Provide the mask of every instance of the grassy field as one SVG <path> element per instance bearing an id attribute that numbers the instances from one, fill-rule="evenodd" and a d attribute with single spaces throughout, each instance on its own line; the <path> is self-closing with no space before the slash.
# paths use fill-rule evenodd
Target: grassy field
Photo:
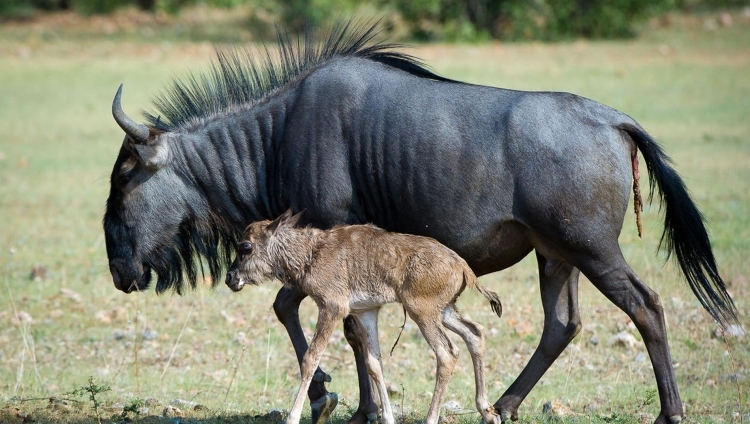
<path id="1" fill-rule="evenodd" d="M 68 422 L 83 423 L 124 421 L 157 422 L 171 400 L 182 400 L 183 422 L 237 422 L 259 416 L 261 421 L 276 420 L 268 411 L 288 409 L 298 382 L 298 370 L 287 336 L 270 309 L 277 286 L 271 284 L 234 294 L 222 285 L 213 290 L 207 285 L 188 295 L 123 294 L 114 288 L 108 272 L 101 223 L 110 171 L 123 137 L 109 110 L 118 85 L 124 82 L 124 109 L 133 117 L 174 77 L 205 68 L 214 51 L 208 42 L 179 40 L 179 31 L 148 22 L 149 32 L 134 27 L 53 20 L 45 23 L 0 24 L 0 422 Z M 670 25 L 647 30 L 636 40 L 617 42 L 575 42 L 556 44 L 423 45 L 410 50 L 442 75 L 471 82 L 520 89 L 570 91 L 623 110 L 643 124 L 669 152 L 708 221 L 717 260 L 739 308 L 743 325 L 750 328 L 750 266 L 750 20 L 736 12 L 732 26 L 706 29 L 712 16 L 673 16 Z M 522 422 L 537 422 L 555 414 L 542 414 L 546 402 L 569 422 L 649 422 L 658 412 L 654 378 L 643 344 L 629 320 L 584 280 L 580 287 L 584 328 L 519 409 Z M 620 241 L 629 263 L 664 300 L 677 377 L 689 422 L 750 422 L 750 337 L 717 337 L 715 324 L 701 308 L 673 266 L 655 253 L 662 226 L 657 204 L 644 213 L 645 237 L 638 239 L 633 217 L 628 215 Z M 467 292 L 458 306 L 487 328 L 489 391 L 493 401 L 514 380 L 540 340 L 542 317 L 535 263 L 530 257 L 507 271 L 483 277 L 483 282 L 501 294 L 506 311 L 499 321 L 479 296 Z M 408 321 L 398 346 L 383 360 L 396 411 L 408 422 L 419 422 L 425 414 L 433 386 L 434 360 L 414 325 Z M 322 364 L 335 378 L 329 387 L 340 394 L 341 403 L 335 419 L 342 422 L 357 403 L 354 363 L 342 333 L 336 332 Z M 445 412 L 446 422 L 477 422 L 480 416 L 472 412 L 473 384 L 469 357 L 464 348 L 446 399 L 458 407 Z M 388 307 L 381 316 L 381 341 L 387 353 L 403 321 L 400 307 Z M 305 301 L 301 314 L 306 331 L 313 334 L 315 307 Z M 633 345 L 611 343 L 612 337 L 623 330 L 636 337 Z"/>

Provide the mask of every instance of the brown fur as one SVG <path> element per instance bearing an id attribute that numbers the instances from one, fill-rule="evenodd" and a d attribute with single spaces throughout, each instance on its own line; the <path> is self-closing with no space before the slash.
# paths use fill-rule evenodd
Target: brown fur
<path id="1" fill-rule="evenodd" d="M 407 313 L 417 324 L 436 355 L 438 364 L 435 390 L 426 423 L 437 423 L 442 396 L 456 362 L 458 350 L 445 333 L 444 326 L 459 334 L 465 341 L 473 360 L 475 371 L 477 408 L 487 422 L 493 422 L 498 419 L 486 398 L 483 373 L 484 336 L 481 326 L 460 316 L 455 306 L 456 299 L 467 285 L 476 289 L 487 298 L 497 315 L 501 315 L 502 307 L 496 294 L 479 285 L 475 275 L 463 259 L 454 252 L 431 238 L 388 232 L 371 225 L 339 226 L 326 231 L 313 228 L 293 228 L 299 217 L 288 212 L 274 221 L 255 222 L 246 228 L 238 255 L 227 275 L 226 283 L 233 291 L 241 290 L 245 284 L 257 284 L 273 278 L 298 289 L 312 298 L 319 308 L 319 316 L 315 334 L 302 363 L 302 383 L 288 420 L 295 423 L 299 421 L 305 393 L 332 331 L 338 321 L 350 314 L 357 319 L 368 343 L 367 368 L 378 389 L 383 409 L 383 423 L 394 423 L 383 378 L 377 334 L 377 313 L 383 304 L 397 302 L 402 303 Z"/>

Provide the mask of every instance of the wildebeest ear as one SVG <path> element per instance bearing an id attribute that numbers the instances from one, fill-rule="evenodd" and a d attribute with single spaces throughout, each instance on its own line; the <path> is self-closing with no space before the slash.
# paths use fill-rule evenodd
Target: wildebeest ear
<path id="1" fill-rule="evenodd" d="M 140 159 L 147 168 L 154 170 L 160 169 L 167 164 L 169 153 L 169 145 L 165 139 L 159 137 L 145 144 L 135 144 L 134 146 Z"/>

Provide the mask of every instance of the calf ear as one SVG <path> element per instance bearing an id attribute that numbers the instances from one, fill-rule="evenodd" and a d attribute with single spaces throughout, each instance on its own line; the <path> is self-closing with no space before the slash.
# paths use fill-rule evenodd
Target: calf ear
<path id="1" fill-rule="evenodd" d="M 289 217 L 282 221 L 282 225 L 290 227 L 295 227 L 299 221 L 304 210 L 292 216 L 291 214 L 291 210 L 288 210 Z"/>
<path id="2" fill-rule="evenodd" d="M 134 146 L 142 163 L 148 168 L 154 171 L 160 169 L 166 165 L 169 157 L 169 146 L 166 140 L 161 137 L 157 137 L 156 139 L 145 144 L 135 144 Z"/>
<path id="3" fill-rule="evenodd" d="M 284 219 L 290 211 L 289 210 L 283 214 L 275 219 L 266 227 L 266 231 L 269 233 L 274 233 L 280 226 Z"/>
<path id="4" fill-rule="evenodd" d="M 278 229 L 282 227 L 286 227 L 291 228 L 295 226 L 298 222 L 302 213 L 303 212 L 293 215 L 292 209 L 289 209 L 280 216 L 273 221 L 267 228 L 269 232 L 273 233 Z"/>

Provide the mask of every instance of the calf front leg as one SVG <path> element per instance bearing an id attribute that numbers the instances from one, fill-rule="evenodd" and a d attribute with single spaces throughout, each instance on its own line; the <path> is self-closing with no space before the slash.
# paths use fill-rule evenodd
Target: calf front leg
<path id="1" fill-rule="evenodd" d="M 301 373 L 301 382 L 292 407 L 286 421 L 286 424 L 299 424 L 305 399 L 305 395 L 309 388 L 312 382 L 314 373 L 318 366 L 324 350 L 327 345 L 336 324 L 343 318 L 344 314 L 340 314 L 338 308 L 320 308 L 315 333 L 310 343 L 309 347 L 303 356 L 300 367 Z"/>
<path id="2" fill-rule="evenodd" d="M 308 349 L 308 344 L 299 320 L 299 305 L 307 295 L 293 288 L 283 287 L 279 291 L 273 304 L 275 314 L 286 330 L 292 342 L 300 367 L 302 366 L 303 357 Z M 331 377 L 319 368 L 315 372 L 307 393 L 311 403 L 312 419 L 312 424 L 320 424 L 324 423 L 336 407 L 338 400 L 336 393 L 329 393 L 326 389 L 324 383 L 331 381 Z"/>

